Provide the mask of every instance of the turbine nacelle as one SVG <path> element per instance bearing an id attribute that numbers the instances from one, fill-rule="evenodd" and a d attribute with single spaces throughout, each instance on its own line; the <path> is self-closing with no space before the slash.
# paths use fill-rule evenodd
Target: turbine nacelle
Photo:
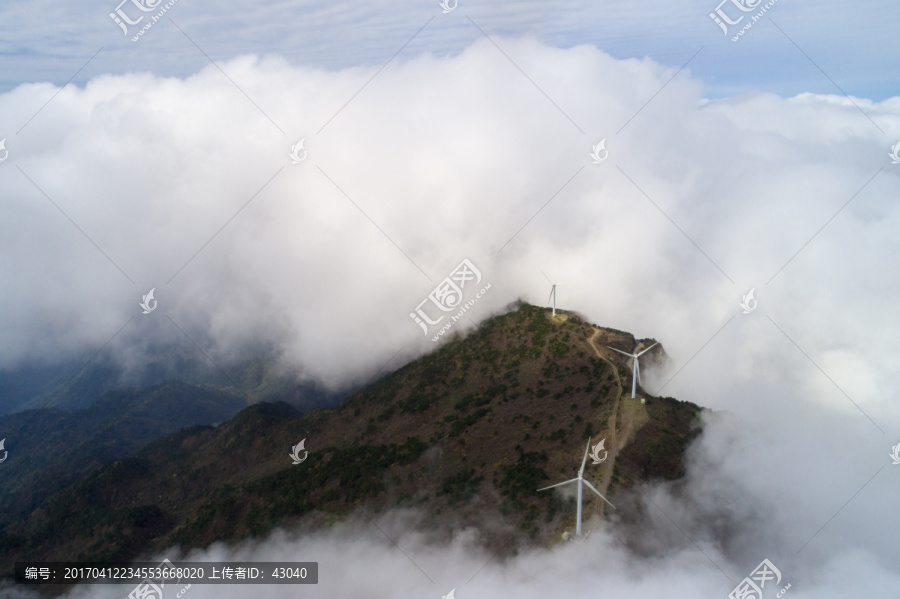
<path id="1" fill-rule="evenodd" d="M 658 344 L 658 341 L 652 345 L 637 353 L 628 353 L 609 346 L 606 346 L 610 349 L 623 355 L 627 356 L 633 360 L 633 381 L 631 398 L 634 399 L 636 396 L 636 389 L 637 385 L 640 380 L 639 357 L 646 353 Z"/>
<path id="2" fill-rule="evenodd" d="M 583 478 L 584 471 L 590 447 L 590 443 L 591 439 L 589 438 L 581 465 L 576 478 L 539 489 L 538 492 L 565 485 L 572 483 L 577 483 L 577 510 L 576 535 L 581 537 L 582 503 L 582 484 L 585 485 L 614 509 L 616 507 L 610 502 L 587 480 Z"/>

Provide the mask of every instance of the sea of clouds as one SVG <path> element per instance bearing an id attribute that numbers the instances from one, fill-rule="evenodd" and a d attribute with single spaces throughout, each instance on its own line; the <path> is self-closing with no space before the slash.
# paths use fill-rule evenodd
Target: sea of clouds
<path id="1" fill-rule="evenodd" d="M 378 68 L 332 71 L 296 66 L 277 56 L 242 56 L 200 71 L 182 80 L 143 73 L 94 77 L 85 87 L 26 84 L 0 96 L 0 131 L 22 131 L 7 139 L 8 158 L 0 166 L 0 331 L 0 368 L 104 352 L 138 369 L 148 348 L 193 342 L 225 368 L 260 343 L 279 348 L 283 369 L 336 389 L 364 381 L 438 347 L 409 314 L 465 258 L 477 266 L 490 289 L 454 328 L 464 332 L 518 299 L 546 305 L 551 280 L 557 284 L 557 305 L 598 323 L 662 341 L 672 364 L 643 370 L 647 392 L 678 397 L 715 410 L 690 453 L 687 485 L 647 486 L 648 528 L 663 545 L 642 558 L 625 551 L 615 529 L 598 530 L 582 545 L 568 544 L 501 562 L 478 550 L 478 531 L 464 531 L 450 544 L 429 544 L 412 525 L 394 527 L 396 546 L 375 528 L 353 524 L 299 538 L 283 532 L 253 546 L 210 548 L 202 558 L 319 561 L 319 585 L 290 590 L 295 597 L 439 597 L 455 586 L 457 598 L 508 596 L 723 597 L 765 557 L 781 568 L 790 597 L 895 597 L 900 584 L 896 516 L 900 471 L 887 455 L 900 440 L 897 335 L 900 169 L 887 154 L 900 138 L 900 97 L 882 101 L 807 94 L 786 98 L 761 93 L 707 102 L 701 81 L 649 60 L 617 60 L 590 45 L 561 50 L 529 38 L 494 38 L 508 56 L 485 38 L 450 59 L 422 54 Z M 281 587 L 191 587 L 190 597 L 287 597 Z M 119 590 L 97 586 L 75 590 L 70 597 L 113 597 Z M 153 287 L 158 308 L 145 316 L 137 303 Z M 602 138 L 610 155 L 597 165 L 588 154 Z M 738 304 L 752 287 L 759 305 L 746 315 Z M 303 138 L 306 156 L 295 165 L 288 153 Z"/>

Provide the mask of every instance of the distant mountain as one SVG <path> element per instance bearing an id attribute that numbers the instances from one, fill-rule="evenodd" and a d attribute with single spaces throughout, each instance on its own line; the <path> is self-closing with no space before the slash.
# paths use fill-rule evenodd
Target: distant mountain
<path id="1" fill-rule="evenodd" d="M 67 360 L 60 363 L 50 364 L 27 364 L 12 369 L 0 370 L 0 414 L 9 414 L 46 405 L 53 407 L 83 407 L 107 392 L 124 385 L 119 383 L 120 369 L 111 364 L 99 361 L 84 368 L 83 363 L 73 360 Z"/>
<path id="2" fill-rule="evenodd" d="M 70 360 L 55 364 L 28 364 L 12 369 L 0 370 L 0 415 L 44 407 L 77 410 L 87 408 L 105 394 L 124 388 L 143 388 L 169 380 L 180 380 L 194 385 L 211 386 L 244 395 L 249 403 L 264 401 L 286 401 L 305 411 L 318 407 L 332 405 L 353 390 L 334 392 L 310 382 L 301 382 L 277 369 L 277 355 L 273 350 L 259 351 L 222 371 L 195 351 L 190 353 L 182 348 L 166 346 L 145 349 L 143 366 L 129 370 L 116 359 L 106 356 L 89 356 L 84 360 Z"/>
<path id="3" fill-rule="evenodd" d="M 247 406 L 246 398 L 230 392 L 169 381 L 143 389 L 108 393 L 85 410 L 69 412 L 53 408 L 31 410 L 0 417 L 0 431 L 9 457 L 0 466 L 0 528 L 7 526 L 30 513 L 48 497 L 110 461 L 135 454 L 153 440 L 190 425 L 207 424 L 228 420 Z"/>
<path id="4" fill-rule="evenodd" d="M 698 432 L 698 405 L 641 393 L 645 403 L 630 398 L 630 374 L 626 358 L 606 348 L 607 344 L 628 351 L 651 344 L 623 332 L 593 326 L 571 313 L 552 319 L 548 310 L 524 305 L 486 322 L 467 336 L 448 339 L 433 353 L 411 363 L 335 406 L 302 414 L 284 402 L 252 405 L 218 427 L 199 426 L 179 431 L 150 443 L 138 454 L 101 467 L 46 500 L 32 512 L 6 524 L 0 533 L 0 563 L 8 574 L 15 559 L 68 560 L 134 559 L 179 543 L 185 549 L 262 534 L 279 525 L 323 526 L 362 507 L 375 512 L 398 506 L 418 506 L 435 527 L 482 523 L 485 514 L 501 514 L 507 532 L 492 530 L 488 542 L 508 549 L 524 542 L 550 544 L 574 524 L 574 503 L 554 490 L 537 493 L 538 488 L 575 477 L 589 436 L 596 445 L 603 438 L 608 457 L 595 466 L 590 458 L 584 475 L 620 509 L 610 512 L 598 498 L 586 495 L 585 519 L 594 512 L 609 520 L 634 515 L 638 510 L 630 490 L 646 480 L 674 480 L 683 476 L 685 447 Z M 303 438 L 309 456 L 295 466 L 287 453 Z M 665 354 L 660 345 L 641 358 L 645 373 Z"/>

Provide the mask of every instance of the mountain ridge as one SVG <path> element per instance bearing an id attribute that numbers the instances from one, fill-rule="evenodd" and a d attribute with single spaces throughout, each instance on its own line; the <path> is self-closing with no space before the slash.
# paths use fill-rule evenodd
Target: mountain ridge
<path id="1" fill-rule="evenodd" d="M 603 490 L 618 509 L 605 513 L 585 499 L 585 520 L 593 516 L 614 521 L 621 510 L 632 514 L 637 508 L 626 491 L 649 479 L 674 480 L 684 475 L 683 455 L 697 432 L 698 405 L 641 393 L 647 404 L 631 399 L 622 382 L 630 376 L 625 359 L 602 347 L 610 345 L 630 351 L 641 341 L 622 331 L 594 326 L 570 312 L 551 318 L 547 309 L 521 304 L 464 335 L 453 335 L 432 353 L 410 363 L 329 408 L 319 408 L 303 414 L 283 403 L 257 403 L 217 426 L 199 426 L 181 430 L 150 443 L 136 455 L 101 467 L 52 497 L 26 517 L 2 531 L 0 559 L 7 564 L 14 553 L 45 560 L 132 559 L 178 544 L 183 549 L 262 535 L 278 526 L 326 526 L 363 508 L 377 513 L 393 507 L 418 507 L 427 515 L 425 525 L 437 525 L 449 514 L 454 526 L 482 523 L 484 513 L 501 513 L 508 529 L 487 542 L 507 546 L 528 543 L 550 544 L 574 524 L 574 504 L 556 491 L 537 492 L 538 488 L 571 478 L 577 470 L 587 439 L 613 438 L 615 458 L 587 470 L 586 476 L 606 478 Z M 304 438 L 309 458 L 292 466 L 290 448 Z M 647 354 L 646 370 L 664 352 L 661 345 Z"/>

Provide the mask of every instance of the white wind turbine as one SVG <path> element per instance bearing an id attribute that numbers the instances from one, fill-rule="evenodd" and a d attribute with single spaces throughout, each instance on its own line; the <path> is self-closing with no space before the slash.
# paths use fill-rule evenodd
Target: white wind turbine
<path id="1" fill-rule="evenodd" d="M 556 284 L 552 284 L 551 290 L 550 299 L 552 299 L 552 306 L 553 310 L 552 315 L 555 319 L 556 314 L 555 303 L 556 298 L 555 295 Z"/>
<path id="2" fill-rule="evenodd" d="M 610 349 L 633 359 L 633 381 L 631 398 L 634 399 L 636 395 L 636 387 L 640 377 L 639 366 L 639 362 L 638 358 L 642 355 L 647 352 L 658 344 L 658 342 L 638 353 L 632 353 L 630 354 L 614 348 L 607 346 Z"/>
<path id="3" fill-rule="evenodd" d="M 548 301 L 552 301 L 552 307 L 553 311 L 552 313 L 552 317 L 555 318 L 556 314 L 555 301 L 556 303 L 556 296 L 555 294 L 556 284 L 552 282 L 548 276 L 542 271 L 541 271 L 544 276 L 551 284 L 551 293 Z"/>
<path id="4" fill-rule="evenodd" d="M 581 537 L 582 505 L 582 483 L 586 485 L 615 510 L 615 507 L 587 480 L 583 478 L 583 474 L 585 467 L 586 461 L 590 447 L 590 437 L 585 451 L 584 458 L 576 478 L 543 488 L 537 491 L 541 491 L 575 482 L 577 482 L 577 508 L 576 535 Z"/>

